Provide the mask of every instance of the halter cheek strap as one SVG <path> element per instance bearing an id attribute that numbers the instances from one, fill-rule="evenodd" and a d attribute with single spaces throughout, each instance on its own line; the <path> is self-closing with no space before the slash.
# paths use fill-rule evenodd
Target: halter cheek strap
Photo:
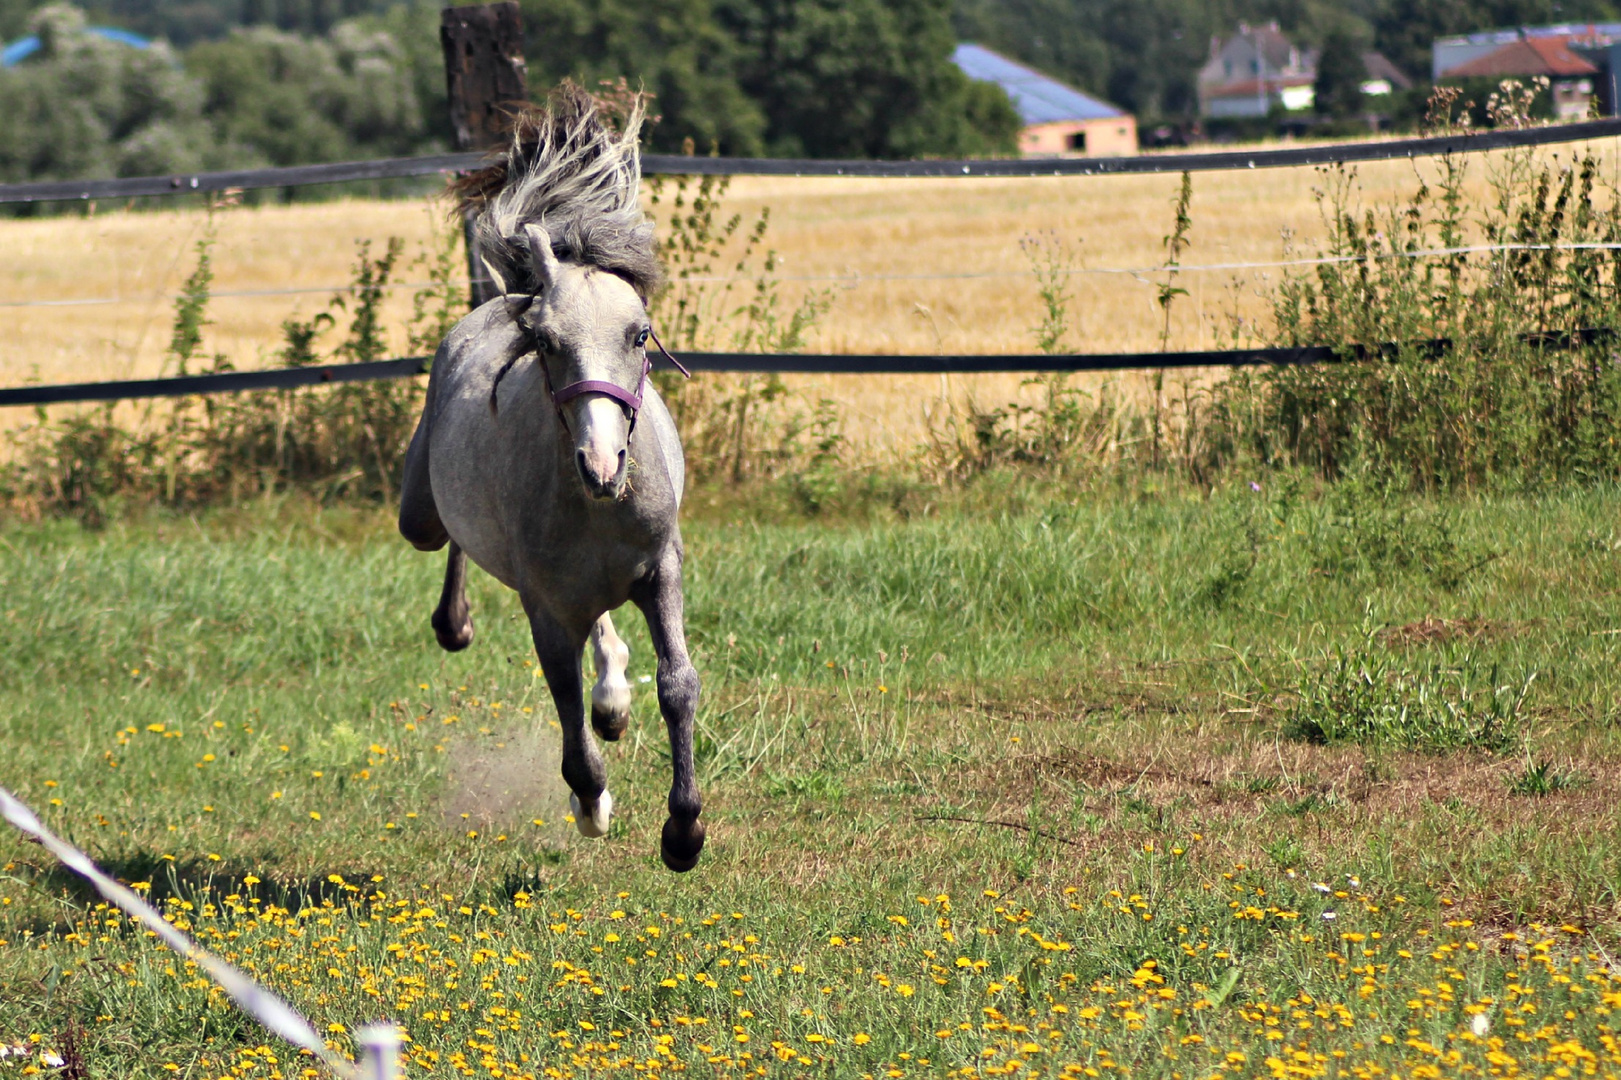
<path id="1" fill-rule="evenodd" d="M 628 390 L 613 382 L 604 380 L 583 380 L 553 389 L 549 368 L 543 358 L 539 363 L 548 392 L 566 431 L 568 423 L 562 412 L 562 406 L 569 401 L 588 393 L 599 393 L 617 401 L 630 410 L 630 430 L 634 431 L 637 418 L 643 403 L 647 378 L 652 368 L 652 358 L 644 352 L 643 367 L 634 390 Z M 650 325 L 647 333 L 662 355 L 688 379 L 692 373 L 665 348 Z M 509 296 L 509 308 L 515 322 L 538 297 L 532 295 L 521 298 L 521 303 Z M 514 356 L 497 374 L 491 393 L 491 408 L 495 410 L 495 393 L 501 379 L 516 361 Z"/>

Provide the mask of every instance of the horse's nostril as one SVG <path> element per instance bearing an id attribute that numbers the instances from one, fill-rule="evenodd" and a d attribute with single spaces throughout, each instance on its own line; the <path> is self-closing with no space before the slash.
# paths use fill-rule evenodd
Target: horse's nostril
<path id="1" fill-rule="evenodd" d="M 599 498 L 609 497 L 615 490 L 620 478 L 623 474 L 626 459 L 623 450 L 617 456 L 617 471 L 612 475 L 608 475 L 607 468 L 615 460 L 582 448 L 576 451 L 576 464 L 581 480 L 592 494 Z"/>

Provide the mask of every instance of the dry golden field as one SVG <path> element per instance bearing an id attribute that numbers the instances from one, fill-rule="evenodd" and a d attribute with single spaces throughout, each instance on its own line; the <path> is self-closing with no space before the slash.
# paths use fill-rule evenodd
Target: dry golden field
<path id="1" fill-rule="evenodd" d="M 1042 308 L 1020 239 L 1047 230 L 1079 251 L 1070 347 L 1089 352 L 1152 350 L 1159 344 L 1158 274 L 1105 272 L 1149 269 L 1161 263 L 1178 176 L 941 180 L 739 178 L 725 204 L 749 218 L 765 205 L 772 211 L 769 245 L 780 251 L 784 298 L 791 301 L 805 289 L 832 288 L 836 300 L 809 344 L 816 351 L 892 353 L 1030 353 Z M 0 222 L 0 299 L 10 332 L 0 364 L 0 384 L 114 379 L 156 374 L 162 367 L 174 296 L 193 263 L 192 246 L 205 224 L 203 211 L 141 210 Z M 279 344 L 281 320 L 318 311 L 348 278 L 358 240 L 405 239 L 407 264 L 428 242 L 444 211 L 431 201 L 349 201 L 230 209 L 219 214 L 215 289 L 204 349 L 226 354 L 240 369 L 265 365 Z M 1321 177 L 1310 168 L 1195 174 L 1189 267 L 1278 260 L 1286 230 L 1307 253 L 1323 230 L 1312 194 Z M 828 397 L 840 404 L 849 431 L 863 444 L 912 445 L 944 393 L 995 404 L 1021 395 L 1021 376 L 987 375 L 946 379 L 934 376 L 804 376 L 791 381 L 810 398 Z M 1259 318 L 1266 308 L 1257 295 L 1282 273 L 1275 269 L 1189 270 L 1181 281 L 1191 294 L 1176 302 L 1170 348 L 1220 348 L 1231 310 Z M 1360 167 L 1364 201 L 1374 205 L 1408 195 L 1434 163 L 1391 162 Z M 410 290 L 400 288 L 389 301 L 400 350 Z M 421 281 L 423 270 L 404 265 L 396 276 L 402 282 Z M 1141 376 L 1114 376 L 1127 393 L 1142 384 Z M 1483 193 L 1487 159 L 1472 174 Z"/>

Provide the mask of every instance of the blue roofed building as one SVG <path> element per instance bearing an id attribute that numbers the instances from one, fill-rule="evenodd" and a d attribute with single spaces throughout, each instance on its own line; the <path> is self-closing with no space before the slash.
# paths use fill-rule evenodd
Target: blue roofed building
<path id="1" fill-rule="evenodd" d="M 41 50 L 42 42 L 38 34 L 30 34 L 0 47 L 0 68 L 9 68 Z M 96 26 L 83 27 L 83 32 L 112 42 L 140 49 L 148 48 L 151 44 L 150 39 L 120 28 Z"/>
<path id="2" fill-rule="evenodd" d="M 1137 153 L 1136 120 L 1130 113 L 974 43 L 959 44 L 953 55 L 954 62 L 969 78 L 996 84 L 1006 92 L 1022 120 L 1019 148 L 1026 157 L 1123 155 Z"/>

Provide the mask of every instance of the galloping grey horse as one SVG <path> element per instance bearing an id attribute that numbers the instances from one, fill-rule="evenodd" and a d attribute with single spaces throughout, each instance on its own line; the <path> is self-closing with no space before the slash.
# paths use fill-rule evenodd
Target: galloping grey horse
<path id="1" fill-rule="evenodd" d="M 463 208 L 476 211 L 479 249 L 502 294 L 463 319 L 440 345 L 432 368 L 424 411 L 407 453 L 400 513 L 400 532 L 421 551 L 450 547 L 444 589 L 431 623 L 443 648 L 464 649 L 474 634 L 465 595 L 466 557 L 519 593 L 562 729 L 563 773 L 578 828 L 586 837 L 605 834 L 613 811 L 602 756 L 585 725 L 581 661 L 589 637 L 599 677 L 592 691 L 592 725 L 605 740 L 618 740 L 629 722 L 628 652 L 607 614 L 630 599 L 644 612 L 656 653 L 658 698 L 670 740 L 673 778 L 660 852 L 670 870 L 685 871 L 697 864 L 705 834 L 692 761 L 692 730 L 700 683 L 686 651 L 682 586 L 683 549 L 677 518 L 685 477 L 678 431 L 648 376 L 649 296 L 661 282 L 653 228 L 638 207 L 640 101 L 610 127 L 590 94 L 565 83 L 545 107 L 518 116 L 510 148 L 459 186 Z"/>

